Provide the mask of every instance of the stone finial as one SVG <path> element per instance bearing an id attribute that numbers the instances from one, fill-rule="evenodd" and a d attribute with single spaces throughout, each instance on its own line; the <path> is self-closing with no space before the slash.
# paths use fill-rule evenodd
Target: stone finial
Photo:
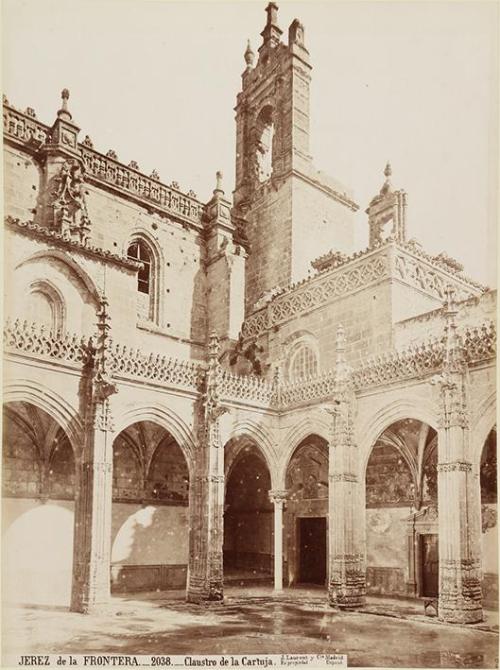
<path id="1" fill-rule="evenodd" d="M 255 55 L 251 47 L 251 44 L 249 38 L 247 41 L 247 45 L 246 50 L 244 54 L 244 59 L 247 66 L 247 69 L 251 69 L 253 67 L 254 63 Z"/>
<path id="2" fill-rule="evenodd" d="M 264 44 L 273 48 L 279 44 L 282 31 L 279 27 L 277 17 L 278 8 L 277 4 L 270 1 L 266 8 L 267 18 L 266 25 L 261 34 Z"/>
<path id="3" fill-rule="evenodd" d="M 160 181 L 160 176 L 157 170 L 155 169 L 153 169 L 152 174 L 151 172 L 150 178 L 156 181 Z"/>
<path id="4" fill-rule="evenodd" d="M 335 367 L 337 380 L 344 380 L 347 375 L 348 369 L 345 352 L 346 350 L 346 340 L 345 331 L 343 325 L 339 324 L 336 333 L 336 360 Z"/>
<path id="5" fill-rule="evenodd" d="M 278 5 L 274 2 L 269 2 L 265 10 L 267 14 L 267 26 L 278 26 L 277 19 Z"/>
<path id="6" fill-rule="evenodd" d="M 72 116 L 68 108 L 68 102 L 70 95 L 69 89 L 65 88 L 61 91 L 61 95 L 62 103 L 61 107 L 58 111 L 57 114 L 59 118 L 65 118 L 69 121 L 72 117 Z"/>
<path id="7" fill-rule="evenodd" d="M 453 367 L 454 363 L 459 359 L 458 341 L 456 332 L 457 326 L 455 318 L 458 313 L 458 310 L 455 298 L 455 289 L 449 284 L 445 290 L 444 314 L 445 320 L 445 367 L 449 369 Z"/>
<path id="8" fill-rule="evenodd" d="M 452 285 L 447 285 L 447 286 L 444 292 L 445 296 L 445 300 L 444 304 L 445 310 L 445 316 L 447 320 L 455 317 L 458 312 L 455 297 L 456 292 Z"/>
<path id="9" fill-rule="evenodd" d="M 386 178 L 381 190 L 381 194 L 385 195 L 391 191 L 392 185 L 390 179 L 390 178 L 392 174 L 392 168 L 390 162 L 388 161 L 384 170 L 384 175 Z"/>
<path id="10" fill-rule="evenodd" d="M 216 174 L 216 186 L 213 192 L 215 194 L 213 195 L 220 194 L 224 194 L 224 192 L 222 184 L 223 175 L 222 171 L 217 171 Z"/>
<path id="11" fill-rule="evenodd" d="M 216 332 L 212 331 L 210 335 L 208 347 L 209 359 L 217 359 L 219 353 L 220 345 L 219 338 Z"/>

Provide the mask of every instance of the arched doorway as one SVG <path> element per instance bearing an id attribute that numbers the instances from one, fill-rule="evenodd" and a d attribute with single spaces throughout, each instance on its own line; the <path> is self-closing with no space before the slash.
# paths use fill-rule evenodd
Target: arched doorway
<path id="1" fill-rule="evenodd" d="M 226 459 L 229 464 L 226 476 L 226 486 L 224 512 L 224 535 L 223 554 L 224 580 L 225 584 L 236 584 L 240 586 L 271 583 L 273 572 L 273 506 L 269 498 L 271 479 L 265 459 L 257 446 L 249 440 L 241 438 L 231 441 L 225 448 Z"/>
<path id="2" fill-rule="evenodd" d="M 289 585 L 300 584 L 312 584 L 326 586 L 328 558 L 327 554 L 328 536 L 328 450 L 327 441 L 316 435 L 311 435 L 303 440 L 294 451 L 286 470 L 286 487 L 288 495 L 284 517 L 285 537 L 285 562 Z"/>
<path id="3" fill-rule="evenodd" d="M 483 447 L 480 468 L 481 504 L 482 548 L 482 564 L 483 580 L 482 585 L 484 607 L 498 609 L 498 530 L 497 507 L 497 461 L 496 438 L 496 427 L 490 431 Z"/>
<path id="4" fill-rule="evenodd" d="M 13 402 L 4 405 L 3 424 L 3 470 L 2 539 L 3 551 L 2 570 L 3 598 L 5 602 L 66 606 L 70 605 L 72 573 L 75 478 L 75 461 L 72 447 L 63 429 L 43 410 L 27 402 Z"/>
<path id="5" fill-rule="evenodd" d="M 439 569 L 438 545 L 437 486 L 437 433 L 429 424 L 410 418 L 395 422 L 383 431 L 372 448 L 366 470 L 366 537 L 367 559 L 367 592 L 374 594 L 436 597 L 438 593 Z"/>
<path id="6" fill-rule="evenodd" d="M 172 435 L 161 426 L 152 421 L 136 422 L 123 430 L 116 438 L 113 445 L 113 477 L 111 587 L 112 593 L 182 589 L 186 584 L 188 553 L 188 513 L 189 471 L 183 452 Z"/>

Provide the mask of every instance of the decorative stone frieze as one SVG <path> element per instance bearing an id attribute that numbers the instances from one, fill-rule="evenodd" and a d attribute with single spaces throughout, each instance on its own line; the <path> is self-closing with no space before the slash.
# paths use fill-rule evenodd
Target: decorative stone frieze
<path id="1" fill-rule="evenodd" d="M 335 369 L 312 378 L 288 382 L 276 377 L 271 381 L 252 375 L 237 375 L 219 366 L 217 370 L 217 386 L 220 397 L 226 402 L 235 402 L 266 408 L 272 411 L 284 411 L 303 405 L 335 398 L 338 389 Z M 202 366 L 196 362 L 179 360 L 159 353 L 149 353 L 113 342 L 110 338 L 108 348 L 109 363 L 114 377 L 146 379 L 161 386 L 179 388 L 195 394 L 199 391 L 204 372 Z M 361 393 L 364 389 L 391 384 L 410 379 L 427 377 L 438 374 L 442 368 L 444 359 L 444 348 L 442 342 L 436 340 L 426 344 L 418 345 L 402 352 L 395 352 L 370 359 L 350 371 L 350 381 L 356 393 Z M 37 356 L 63 360 L 69 363 L 81 365 L 86 341 L 81 336 L 50 332 L 45 326 L 16 319 L 8 319 L 4 326 L 4 345 L 7 351 L 18 351 Z M 491 360 L 496 354 L 496 327 L 492 321 L 480 327 L 463 331 L 456 334 L 466 362 L 470 366 Z"/>

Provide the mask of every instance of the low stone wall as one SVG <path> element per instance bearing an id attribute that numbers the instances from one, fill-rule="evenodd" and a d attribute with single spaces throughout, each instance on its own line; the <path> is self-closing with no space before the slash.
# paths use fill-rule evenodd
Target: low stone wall
<path id="1" fill-rule="evenodd" d="M 266 553 L 246 552 L 242 552 L 224 551 L 224 565 L 229 568 L 243 569 L 248 570 L 254 570 L 257 572 L 272 573 L 274 556 Z"/>
<path id="2" fill-rule="evenodd" d="M 405 581 L 404 570 L 399 568 L 389 567 L 379 567 L 367 566 L 366 580 L 367 592 L 370 595 L 379 595 L 400 596 L 415 595 L 408 593 L 408 587 Z"/>
<path id="3" fill-rule="evenodd" d="M 187 573 L 187 565 L 183 564 L 177 565 L 119 565 L 111 566 L 111 593 L 118 593 L 175 589 L 183 589 L 186 587 Z"/>

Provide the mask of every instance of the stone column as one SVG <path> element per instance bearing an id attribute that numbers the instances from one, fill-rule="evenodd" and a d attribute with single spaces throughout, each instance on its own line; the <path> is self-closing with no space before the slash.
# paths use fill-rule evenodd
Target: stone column
<path id="1" fill-rule="evenodd" d="M 111 511 L 112 501 L 112 470 L 113 460 L 112 427 L 108 397 L 117 391 L 109 376 L 107 356 L 109 322 L 106 299 L 102 298 L 99 314 L 97 347 L 91 340 L 86 348 L 86 358 L 82 380 L 81 402 L 85 419 L 85 431 L 83 449 L 77 475 L 75 505 L 75 522 L 71 610 L 83 613 L 98 611 L 108 604 L 110 596 Z"/>
<path id="2" fill-rule="evenodd" d="M 353 609 L 361 606 L 365 603 L 366 583 L 362 547 L 360 509 L 360 502 L 363 498 L 358 473 L 358 459 L 357 448 L 353 439 L 353 422 L 355 406 L 354 393 L 350 387 L 349 372 L 345 359 L 345 336 L 341 325 L 337 332 L 337 352 L 335 404 L 325 409 L 331 417 L 331 438 L 329 446 L 329 566 L 328 599 L 330 605 L 345 609 Z"/>
<path id="3" fill-rule="evenodd" d="M 483 620 L 480 569 L 480 532 L 476 517 L 480 502 L 480 490 L 473 475 L 470 457 L 469 436 L 467 367 L 463 359 L 456 334 L 455 320 L 456 310 L 453 298 L 453 291 L 449 289 L 445 308 L 446 328 L 445 356 L 442 373 L 435 381 L 438 388 L 438 398 L 440 414 L 438 433 L 438 504 L 439 526 L 439 602 L 438 615 L 441 620 L 453 623 L 475 623 Z"/>
<path id="4" fill-rule="evenodd" d="M 283 490 L 270 490 L 269 497 L 274 506 L 274 590 L 280 593 L 283 589 L 283 508 L 287 495 L 287 491 Z"/>
<path id="5" fill-rule="evenodd" d="M 219 423 L 220 416 L 228 410 L 219 404 L 217 388 L 219 341 L 214 333 L 210 339 L 208 369 L 206 375 L 205 391 L 197 411 L 197 422 L 198 446 L 195 461 L 195 476 L 190 488 L 189 525 L 189 560 L 186 598 L 188 602 L 198 603 L 219 602 L 223 601 L 223 521 L 224 499 L 224 456 L 223 447 L 220 442 Z"/>

